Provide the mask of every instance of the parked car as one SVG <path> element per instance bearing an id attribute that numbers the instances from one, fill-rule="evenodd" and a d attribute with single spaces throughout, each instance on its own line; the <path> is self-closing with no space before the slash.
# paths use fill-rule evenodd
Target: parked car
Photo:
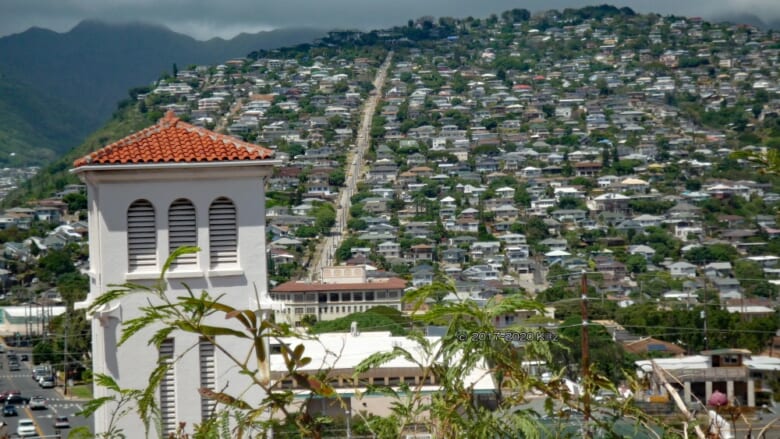
<path id="1" fill-rule="evenodd" d="M 54 428 L 57 429 L 65 429 L 70 428 L 70 425 L 69 420 L 67 416 L 57 416 L 55 419 L 54 424 Z"/>
<path id="2" fill-rule="evenodd" d="M 13 405 L 5 405 L 3 408 L 3 416 L 5 417 L 14 416 L 18 416 L 18 413 L 15 406 Z"/>
<path id="3" fill-rule="evenodd" d="M 17 435 L 23 437 L 37 436 L 36 426 L 32 419 L 27 418 L 19 419 L 17 430 Z"/>
<path id="4" fill-rule="evenodd" d="M 29 361 L 29 356 L 26 354 L 22 354 L 20 357 L 20 361 Z"/>
<path id="5" fill-rule="evenodd" d="M 46 409 L 46 399 L 41 396 L 34 396 L 30 399 L 29 404 L 29 408 L 32 410 L 41 410 Z"/>
<path id="6" fill-rule="evenodd" d="M 20 370 L 20 366 L 18 362 L 14 361 L 13 362 L 9 361 L 9 371 L 18 371 Z"/>
<path id="7" fill-rule="evenodd" d="M 53 378 L 52 377 L 48 377 L 41 380 L 40 384 L 39 384 L 41 388 L 53 388 L 55 387 L 55 383 Z"/>

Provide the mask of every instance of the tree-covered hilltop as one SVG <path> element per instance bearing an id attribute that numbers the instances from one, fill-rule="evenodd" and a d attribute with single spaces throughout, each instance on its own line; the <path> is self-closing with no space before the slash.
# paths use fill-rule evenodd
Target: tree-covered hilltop
<path id="1" fill-rule="evenodd" d="M 40 199 L 49 197 L 56 191 L 63 189 L 67 184 L 78 183 L 78 179 L 69 173 L 75 159 L 101 148 L 132 133 L 151 125 L 156 121 L 140 112 L 138 106 L 127 100 L 122 103 L 119 108 L 105 125 L 90 135 L 83 143 L 44 168 L 32 178 L 26 181 L 17 189 L 8 194 L 3 203 L 4 207 L 17 206 L 30 199 Z"/>

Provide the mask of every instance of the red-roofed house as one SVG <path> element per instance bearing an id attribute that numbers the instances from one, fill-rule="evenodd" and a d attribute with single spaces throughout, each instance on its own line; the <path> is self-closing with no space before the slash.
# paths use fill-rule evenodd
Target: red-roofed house
<path id="1" fill-rule="evenodd" d="M 274 162 L 268 149 L 187 124 L 169 113 L 157 123 L 75 161 L 73 170 L 87 186 L 90 266 L 90 290 L 86 301 L 77 305 L 85 309 L 114 285 L 129 282 L 150 285 L 156 281 L 169 254 L 182 246 L 198 246 L 198 252 L 181 256 L 166 275 L 166 290 L 173 296 L 187 295 L 183 284 L 220 295 L 223 303 L 241 309 L 275 309 L 267 292 L 264 184 L 272 173 Z M 201 424 L 211 413 L 215 402 L 201 396 L 197 389 L 202 387 L 237 394 L 249 388 L 250 380 L 228 370 L 235 369 L 229 358 L 209 343 L 191 335 L 174 332 L 158 347 L 147 344 L 149 331 L 116 346 L 122 323 L 141 315 L 140 308 L 147 305 L 148 296 L 134 293 L 91 312 L 92 325 L 93 371 L 114 378 L 121 388 L 144 388 L 148 383 L 148 377 L 162 359 L 180 357 L 162 379 L 159 402 L 163 437 L 175 431 L 180 421 L 190 425 Z M 116 406 L 108 403 L 95 412 L 95 433 L 105 433 Z M 118 420 L 118 427 L 127 432 L 145 431 L 138 417 L 126 416 Z M 250 349 L 247 343 L 225 338 L 219 342 L 231 352 L 244 354 Z M 95 398 L 114 396 L 110 390 L 96 385 Z"/>

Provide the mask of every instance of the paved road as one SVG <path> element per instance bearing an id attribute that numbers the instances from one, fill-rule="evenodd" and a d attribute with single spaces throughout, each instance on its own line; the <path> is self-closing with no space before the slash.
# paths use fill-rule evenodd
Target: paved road
<path id="1" fill-rule="evenodd" d="M 226 133 L 230 120 L 235 117 L 235 115 L 239 113 L 243 107 L 242 98 L 236 98 L 236 100 L 229 109 L 227 113 L 219 118 L 214 130 L 215 132 Z"/>
<path id="2" fill-rule="evenodd" d="M 7 355 L 3 354 L 0 360 L 1 367 L 0 372 L 0 390 L 18 390 L 26 398 L 38 395 L 44 397 L 47 402 L 47 409 L 31 411 L 29 407 L 17 406 L 19 417 L 7 417 L 2 420 L 9 424 L 8 433 L 16 433 L 18 418 L 29 418 L 33 419 L 41 436 L 55 437 L 56 432 L 53 426 L 55 416 L 63 415 L 69 417 L 72 427 L 87 426 L 92 429 L 93 423 L 91 419 L 87 419 L 76 415 L 83 408 L 83 401 L 65 399 L 56 389 L 43 389 L 32 379 L 31 364 L 27 362 L 20 362 L 21 370 L 14 372 L 8 371 Z M 18 353 L 29 353 L 29 349 L 13 349 Z M 63 431 L 63 437 L 67 437 L 67 431 Z"/>
<path id="3" fill-rule="evenodd" d="M 379 69 L 373 83 L 375 92 L 367 100 L 363 108 L 360 125 L 358 130 L 356 142 L 353 148 L 347 155 L 347 165 L 345 182 L 336 199 L 337 213 L 336 223 L 331 232 L 317 247 L 309 265 L 309 278 L 314 280 L 319 278 L 322 268 L 330 266 L 334 263 L 334 255 L 347 231 L 347 222 L 351 205 L 351 197 L 356 191 L 356 187 L 362 176 L 365 154 L 370 145 L 370 133 L 373 116 L 381 98 L 381 91 L 391 64 L 393 53 L 391 50 Z"/>

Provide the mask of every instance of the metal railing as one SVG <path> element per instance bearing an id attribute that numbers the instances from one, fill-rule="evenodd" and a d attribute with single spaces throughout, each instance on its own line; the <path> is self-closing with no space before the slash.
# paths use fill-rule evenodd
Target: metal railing
<path id="1" fill-rule="evenodd" d="M 749 379 L 748 369 L 744 367 L 720 367 L 718 368 L 697 368 L 677 370 L 666 370 L 672 375 L 682 382 L 690 381 L 695 382 L 718 381 L 740 381 Z"/>

